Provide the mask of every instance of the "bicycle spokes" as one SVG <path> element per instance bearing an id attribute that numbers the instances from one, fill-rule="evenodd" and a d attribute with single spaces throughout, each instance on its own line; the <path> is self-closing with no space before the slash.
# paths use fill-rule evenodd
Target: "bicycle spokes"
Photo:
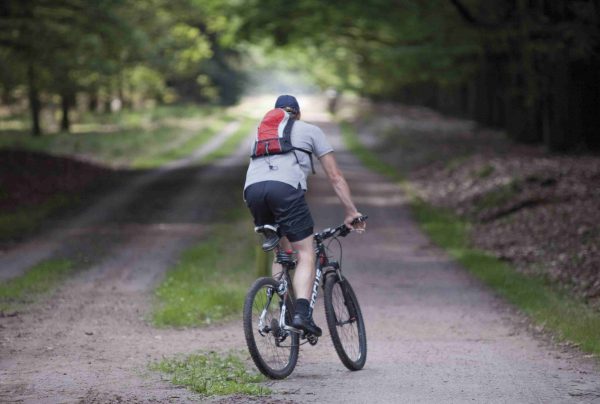
<path id="1" fill-rule="evenodd" d="M 249 290 L 244 307 L 244 328 L 247 344 L 253 360 L 262 373 L 272 378 L 279 378 L 286 377 L 293 369 L 296 363 L 298 354 L 298 336 L 291 334 L 281 326 L 282 313 L 286 313 L 282 297 L 277 293 L 278 283 L 271 278 L 259 278 Z"/>

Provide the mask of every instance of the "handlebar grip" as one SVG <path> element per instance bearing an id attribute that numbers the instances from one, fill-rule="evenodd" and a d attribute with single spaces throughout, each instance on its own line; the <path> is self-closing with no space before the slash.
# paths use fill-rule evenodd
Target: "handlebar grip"
<path id="1" fill-rule="evenodd" d="M 358 217 L 352 220 L 351 224 L 354 225 L 367 220 L 368 216 L 369 215 L 365 215 Z"/>

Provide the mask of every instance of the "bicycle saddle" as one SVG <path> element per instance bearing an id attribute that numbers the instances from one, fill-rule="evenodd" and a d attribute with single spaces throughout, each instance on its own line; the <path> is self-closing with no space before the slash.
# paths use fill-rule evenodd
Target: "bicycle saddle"
<path id="1" fill-rule="evenodd" d="M 264 235 L 264 240 L 262 246 L 262 248 L 265 252 L 273 250 L 277 246 L 279 242 L 280 238 L 278 231 L 278 226 L 274 225 L 264 225 L 255 227 L 255 232 Z"/>

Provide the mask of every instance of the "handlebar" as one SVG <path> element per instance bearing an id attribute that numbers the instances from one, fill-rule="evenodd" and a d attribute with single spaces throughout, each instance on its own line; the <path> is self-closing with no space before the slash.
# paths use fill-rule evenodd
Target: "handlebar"
<path id="1" fill-rule="evenodd" d="M 345 225 L 347 224 L 342 224 L 334 229 L 328 228 L 314 235 L 315 239 L 322 241 L 329 238 L 333 237 L 337 237 L 339 236 L 344 237 L 348 235 L 352 230 Z M 354 219 L 351 223 L 353 225 L 366 221 L 368 217 L 367 215 L 363 215 Z"/>

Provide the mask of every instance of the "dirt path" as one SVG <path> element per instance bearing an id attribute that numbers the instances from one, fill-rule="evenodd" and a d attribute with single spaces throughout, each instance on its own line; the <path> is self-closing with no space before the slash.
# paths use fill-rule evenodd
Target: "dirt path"
<path id="1" fill-rule="evenodd" d="M 239 203 L 241 183 L 245 168 L 241 156 L 246 155 L 250 145 L 244 144 L 236 154 L 214 166 L 204 167 L 173 164 L 169 170 L 154 171 L 137 178 L 118 192 L 110 195 L 82 216 L 66 224 L 54 233 L 57 237 L 40 248 L 43 256 L 78 254 L 92 261 L 89 268 L 68 281 L 44 304 L 33 306 L 16 317 L 0 318 L 0 401 L 33 402 L 133 402 L 195 400 L 191 393 L 161 381 L 157 374 L 147 374 L 146 364 L 163 356 L 211 347 L 227 349 L 241 346 L 237 322 L 223 327 L 195 330 L 159 330 L 148 325 L 145 317 L 149 312 L 152 288 L 168 268 L 173 265 L 181 250 L 203 237 L 207 227 L 220 218 L 220 213 Z M 217 140 L 206 145 L 202 152 L 209 153 L 235 131 L 235 125 L 227 128 Z M 35 252 L 35 240 L 27 246 Z M 196 160 L 202 153 L 195 153 Z"/>
<path id="2" fill-rule="evenodd" d="M 386 179 L 363 168 L 356 159 L 344 150 L 339 137 L 339 128 L 326 121 L 318 123 L 333 141 L 339 163 L 348 179 L 360 209 L 369 215 L 368 230 L 363 236 L 352 235 L 344 240 L 344 271 L 349 277 L 358 295 L 366 322 L 369 348 L 366 368 L 359 372 L 348 372 L 336 356 L 327 331 L 316 347 L 303 346 L 298 366 L 290 379 L 272 384 L 272 388 L 285 393 L 279 397 L 305 402 L 382 403 L 424 402 L 429 403 L 449 402 L 528 403 L 600 402 L 600 374 L 597 363 L 570 349 L 562 349 L 527 332 L 526 322 L 510 308 L 429 242 L 413 221 L 401 190 Z M 342 213 L 326 181 L 321 176 L 315 178 L 311 185 L 309 200 L 318 226 L 326 227 L 342 221 Z M 326 328 L 325 320 L 320 308 L 317 323 Z"/>
<path id="3" fill-rule="evenodd" d="M 361 209 L 370 216 L 368 233 L 360 237 L 355 235 L 344 240 L 344 268 L 358 293 L 367 323 L 369 350 L 367 365 L 363 371 L 348 373 L 336 357 L 327 331 L 316 347 L 303 346 L 297 370 L 287 380 L 267 383 L 277 392 L 273 401 L 323 402 L 591 402 L 600 399 L 600 375 L 595 364 L 569 349 L 562 350 L 531 335 L 515 313 L 430 244 L 411 219 L 401 191 L 394 184 L 362 168 L 339 144 L 338 128 L 321 116 L 305 111 L 306 119 L 320 124 L 329 135 Z M 240 193 L 248 148 L 246 144 L 237 155 L 206 168 L 179 167 L 141 187 L 114 213 L 97 222 L 63 230 L 76 238 L 94 258 L 89 269 L 68 281 L 50 300 L 14 318 L 0 318 L 0 401 L 49 402 L 187 402 L 198 398 L 185 390 L 173 387 L 145 370 L 148 361 L 169 355 L 203 349 L 244 348 L 240 321 L 204 329 L 161 330 L 150 327 L 146 322 L 152 287 L 185 246 L 199 239 L 221 210 Z M 342 219 L 337 200 L 321 177 L 314 177 L 311 185 L 310 200 L 318 228 L 336 224 Z M 324 318 L 319 314 L 317 323 L 324 327 Z"/>
<path id="4" fill-rule="evenodd" d="M 145 208 L 160 205 L 162 200 L 173 197 L 174 191 L 169 194 L 158 193 L 157 197 L 160 201 L 146 200 L 138 196 L 156 193 L 156 189 L 168 188 L 174 184 L 176 188 L 189 187 L 195 181 L 194 174 L 188 167 L 216 149 L 235 133 L 240 124 L 237 120 L 229 124 L 208 142 L 188 156 L 169 163 L 158 169 L 142 172 L 115 189 L 77 216 L 65 222 L 56 222 L 50 230 L 9 250 L 0 252 L 0 280 L 8 279 L 19 275 L 38 262 L 53 256 L 70 255 L 73 250 L 89 250 L 86 246 L 93 244 L 97 254 L 105 254 L 105 243 L 123 235 L 129 235 L 120 228 L 105 229 L 97 227 L 101 223 L 113 222 L 118 212 L 126 206 L 138 208 L 142 204 Z M 109 233 L 108 240 L 100 241 L 98 235 Z M 93 238 L 93 242 L 87 240 L 86 236 Z M 127 222 L 131 222 L 131 218 L 127 217 Z"/>

